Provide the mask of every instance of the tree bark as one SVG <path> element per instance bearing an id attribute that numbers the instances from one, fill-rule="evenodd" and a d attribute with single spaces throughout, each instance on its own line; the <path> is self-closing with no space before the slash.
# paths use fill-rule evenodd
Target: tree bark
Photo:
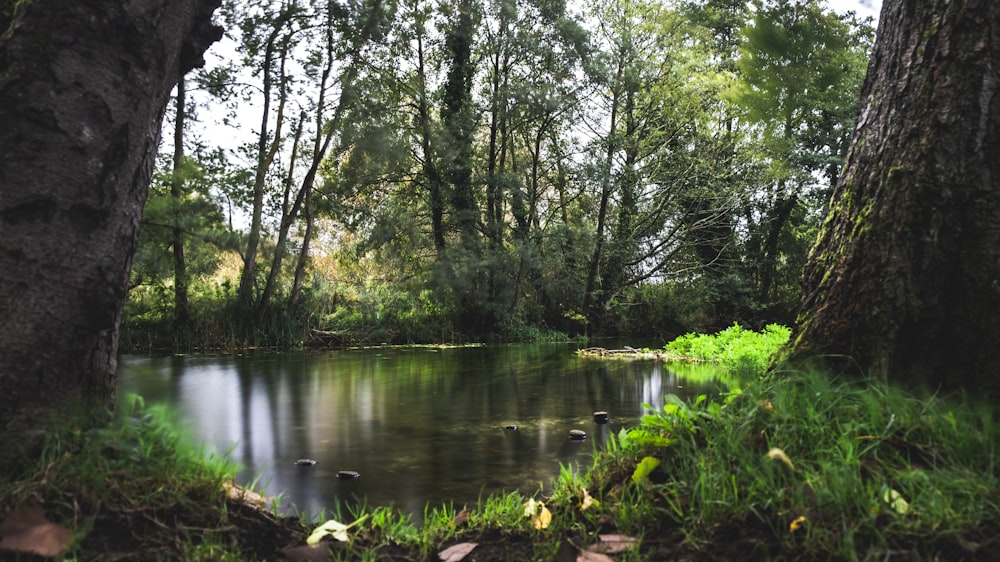
<path id="1" fill-rule="evenodd" d="M 784 355 L 792 361 L 820 356 L 829 367 L 848 358 L 851 366 L 878 377 L 913 380 L 934 385 L 996 388 L 1000 373 L 1000 95 L 1000 4 L 992 0 L 929 0 L 925 2 L 890 0 L 884 4 L 876 43 L 862 95 L 862 109 L 844 168 L 832 198 L 831 213 L 810 256 L 804 274 L 804 300 L 798 323 Z"/>
<path id="2" fill-rule="evenodd" d="M 172 89 L 185 72 L 202 63 L 202 52 L 222 34 L 210 21 L 219 0 L 133 1 L 93 0 L 87 2 L 21 1 L 0 43 L 0 334 L 0 457 L 26 428 L 41 421 L 34 413 L 67 405 L 92 405 L 104 412 L 114 398 L 119 324 L 138 230 L 160 136 L 161 120 Z"/>

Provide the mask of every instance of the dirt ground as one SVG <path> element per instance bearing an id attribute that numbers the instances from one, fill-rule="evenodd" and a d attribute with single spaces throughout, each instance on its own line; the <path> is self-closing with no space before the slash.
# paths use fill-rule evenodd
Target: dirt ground
<path id="1" fill-rule="evenodd" d="M 310 548 L 305 541 L 309 531 L 297 518 L 279 517 L 260 505 L 231 497 L 226 504 L 224 523 L 213 519 L 219 512 L 185 506 L 156 511 L 140 509 L 119 510 L 106 505 L 94 520 L 78 552 L 80 560 L 124 561 L 181 560 L 203 536 L 212 535 L 212 543 L 234 551 L 239 548 L 248 558 L 264 561 L 317 562 L 331 560 L 374 559 L 381 562 L 410 561 L 439 561 L 438 553 L 458 543 L 476 543 L 476 547 L 461 558 L 461 562 L 528 562 L 536 559 L 557 562 L 599 562 L 621 558 L 615 555 L 587 555 L 578 547 L 586 542 L 582 529 L 575 529 L 554 540 L 549 536 L 544 544 L 536 544 L 538 537 L 533 533 L 508 529 L 466 530 L 424 552 L 393 545 L 377 544 L 363 531 L 355 537 L 351 547 L 330 539 Z M 647 530 L 640 543 L 640 558 L 653 562 L 736 561 L 811 561 L 840 559 L 830 553 L 804 553 L 791 544 L 782 544 L 775 539 L 772 527 L 779 521 L 765 522 L 758 516 L 709 529 L 706 540 L 697 545 L 686 543 L 671 524 Z M 880 558 L 896 562 L 953 561 L 1000 561 L 1000 529 L 980 529 L 964 537 L 914 538 L 914 545 L 878 545 Z M 34 561 L 46 559 L 23 554 L 18 560 Z M 201 551 L 199 559 L 212 559 L 212 553 Z"/>

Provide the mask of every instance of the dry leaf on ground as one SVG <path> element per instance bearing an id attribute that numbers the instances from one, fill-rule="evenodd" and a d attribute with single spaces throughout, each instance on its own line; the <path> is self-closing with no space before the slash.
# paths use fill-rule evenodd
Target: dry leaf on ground
<path id="1" fill-rule="evenodd" d="M 459 562 L 465 558 L 478 544 L 473 542 L 464 542 L 453 545 L 438 553 L 439 558 L 444 562 Z"/>
<path id="2" fill-rule="evenodd" d="M 43 508 L 36 506 L 30 506 L 24 505 L 12 512 L 0 526 L 0 550 L 35 554 L 46 557 L 52 557 L 59 556 L 69 545 L 72 539 L 72 532 L 67 528 L 51 523 L 45 518 Z"/>
<path id="3" fill-rule="evenodd" d="M 600 542 L 590 545 L 586 550 L 590 552 L 609 554 L 617 554 L 632 549 L 639 543 L 637 538 L 624 535 L 614 534 L 603 534 L 599 536 Z"/>

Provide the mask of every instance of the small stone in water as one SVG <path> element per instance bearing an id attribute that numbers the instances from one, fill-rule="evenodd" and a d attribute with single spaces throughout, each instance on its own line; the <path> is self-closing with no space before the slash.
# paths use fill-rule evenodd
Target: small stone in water
<path id="1" fill-rule="evenodd" d="M 346 470 L 342 470 L 337 472 L 337 478 L 342 479 L 353 479 L 361 477 L 358 472 Z"/>
<path id="2" fill-rule="evenodd" d="M 503 429 L 509 431 L 516 431 L 518 430 L 518 426 L 513 424 L 508 424 L 510 425 L 505 425 Z"/>
<path id="3" fill-rule="evenodd" d="M 598 411 L 593 413 L 593 417 L 596 423 L 601 424 L 608 423 L 609 419 L 609 414 L 605 411 Z"/>
<path id="4" fill-rule="evenodd" d="M 300 458 L 295 461 L 295 464 L 299 466 L 311 466 L 317 464 L 317 460 L 305 458 Z"/>
<path id="5" fill-rule="evenodd" d="M 586 435 L 585 431 L 573 429 L 575 430 L 570 430 L 569 435 L 570 439 L 573 440 L 580 441 L 586 439 Z"/>

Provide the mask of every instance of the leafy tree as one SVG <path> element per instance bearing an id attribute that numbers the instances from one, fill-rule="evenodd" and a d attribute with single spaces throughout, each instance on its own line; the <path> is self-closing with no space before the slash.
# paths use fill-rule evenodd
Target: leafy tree
<path id="1" fill-rule="evenodd" d="M 685 221 L 682 198 L 703 180 L 691 171 L 705 170 L 693 164 L 705 156 L 700 154 L 712 129 L 707 126 L 711 119 L 703 100 L 719 96 L 708 63 L 709 52 L 693 27 L 688 25 L 676 12 L 652 3 L 614 1 L 606 3 L 600 15 L 604 35 L 596 40 L 607 45 L 598 81 L 597 107 L 588 114 L 599 117 L 607 128 L 592 142 L 594 181 L 598 187 L 595 197 L 597 209 L 595 238 L 586 276 L 581 312 L 592 321 L 598 321 L 609 303 L 625 289 L 648 280 L 662 281 L 675 275 L 684 262 L 690 239 L 687 231 L 710 227 L 711 219 L 692 225 Z M 691 77 L 705 71 L 704 80 Z"/>
<path id="2" fill-rule="evenodd" d="M 996 388 L 1000 367 L 1000 294 L 997 290 L 1000 200 L 995 178 L 1000 174 L 1000 112 L 996 110 L 995 69 L 1000 57 L 1000 45 L 993 31 L 1000 23 L 1000 4 L 986 1 L 953 2 L 938 0 L 921 3 L 891 0 L 884 3 L 870 68 L 864 84 L 859 121 L 823 227 L 805 268 L 803 306 L 786 355 L 795 361 L 813 357 L 835 368 L 860 369 L 876 377 L 915 380 L 937 385 Z"/>
<path id="3" fill-rule="evenodd" d="M 761 139 L 759 156 L 768 166 L 769 181 L 758 188 L 746 210 L 745 218 L 751 226 L 748 248 L 760 303 L 771 303 L 778 299 L 776 279 L 783 259 L 802 251 L 806 242 L 802 236 L 782 253 L 782 238 L 817 212 L 808 210 L 820 208 L 828 191 L 821 186 L 834 184 L 844 154 L 856 111 L 860 80 L 867 62 L 870 28 L 854 20 L 852 15 L 840 16 L 826 9 L 821 1 L 768 0 L 757 3 L 753 22 L 745 30 L 736 69 L 738 78 L 731 95 Z M 792 260 L 783 270 L 797 272 L 802 261 Z"/>

